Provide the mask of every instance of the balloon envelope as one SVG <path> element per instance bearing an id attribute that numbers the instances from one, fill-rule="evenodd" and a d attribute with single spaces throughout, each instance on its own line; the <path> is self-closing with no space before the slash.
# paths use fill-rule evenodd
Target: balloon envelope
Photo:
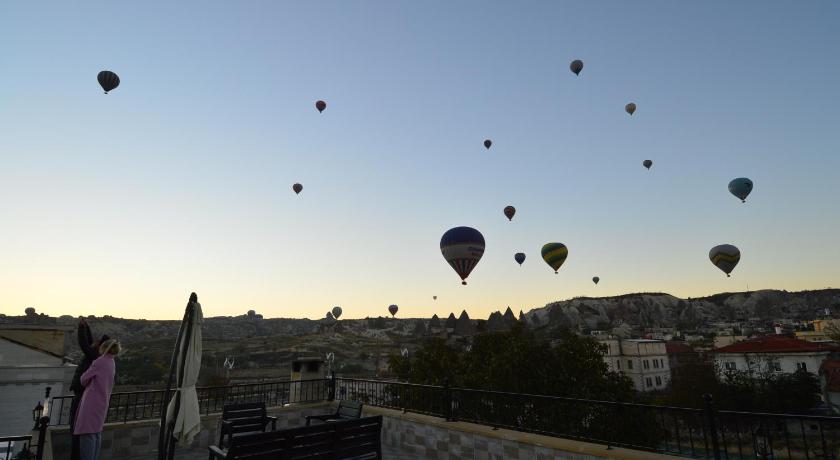
<path id="1" fill-rule="evenodd" d="M 577 75 L 580 73 L 583 67 L 583 62 L 580 60 L 575 60 L 571 62 L 570 66 L 570 70 Z"/>
<path id="2" fill-rule="evenodd" d="M 520 252 L 521 253 L 516 253 L 514 257 L 515 261 L 520 265 L 525 261 L 526 257 L 526 255 L 525 254 Z"/>
<path id="3" fill-rule="evenodd" d="M 636 104 L 634 103 L 629 103 L 625 106 L 625 110 L 628 114 L 633 115 L 636 110 Z"/>
<path id="4" fill-rule="evenodd" d="M 342 308 L 338 306 L 335 306 L 332 310 L 332 314 L 334 318 L 338 319 L 341 316 L 342 312 Z"/>
<path id="5" fill-rule="evenodd" d="M 394 304 L 393 304 L 388 307 L 388 310 L 392 316 L 395 316 L 398 311 L 398 306 Z"/>
<path id="6" fill-rule="evenodd" d="M 650 160 L 644 160 L 643 162 L 643 166 L 648 169 L 652 166 L 653 162 Z"/>
<path id="7" fill-rule="evenodd" d="M 738 248 L 730 244 L 724 244 L 713 247 L 710 251 L 709 256 L 712 263 L 729 276 L 737 265 L 740 259 L 740 252 Z"/>
<path id="8" fill-rule="evenodd" d="M 103 89 L 106 94 L 110 91 L 114 89 L 119 86 L 120 80 L 116 73 L 109 71 L 105 70 L 98 73 L 97 79 L 100 85 Z"/>
<path id="9" fill-rule="evenodd" d="M 319 112 L 323 112 L 324 111 L 326 107 L 326 103 L 322 100 L 318 100 L 315 104 L 316 108 Z"/>
<path id="10" fill-rule="evenodd" d="M 302 186 L 300 183 L 295 183 L 292 188 L 295 193 L 298 194 L 301 192 L 303 187 Z"/>
<path id="11" fill-rule="evenodd" d="M 753 188 L 753 183 L 750 179 L 746 178 L 736 178 L 731 181 L 728 185 L 729 191 L 735 196 L 739 198 L 744 202 L 747 197 L 751 192 Z"/>
<path id="12" fill-rule="evenodd" d="M 541 252 L 543 258 L 546 263 L 554 269 L 556 274 L 565 261 L 568 255 L 568 249 L 563 243 L 552 242 L 554 243 L 548 243 L 543 246 Z"/>
<path id="13" fill-rule="evenodd" d="M 433 300 L 436 300 L 437 298 L 437 297 L 435 294 L 433 297 Z"/>
<path id="14" fill-rule="evenodd" d="M 488 150 L 491 147 L 492 143 L 492 141 L 488 139 L 486 139 L 483 144 Z"/>
<path id="15" fill-rule="evenodd" d="M 440 247 L 443 257 L 462 279 L 462 284 L 466 285 L 466 279 L 482 257 L 485 249 L 485 241 L 483 235 L 477 230 L 473 228 L 463 226 L 453 228 L 444 233 L 440 242 Z"/>
<path id="16" fill-rule="evenodd" d="M 514 216 L 516 212 L 516 211 L 515 207 L 511 206 L 506 206 L 503 211 L 505 216 L 511 221 Z"/>
<path id="17" fill-rule="evenodd" d="M 592 278 L 592 281 L 597 285 L 600 280 L 601 279 L 597 276 L 596 276 Z"/>

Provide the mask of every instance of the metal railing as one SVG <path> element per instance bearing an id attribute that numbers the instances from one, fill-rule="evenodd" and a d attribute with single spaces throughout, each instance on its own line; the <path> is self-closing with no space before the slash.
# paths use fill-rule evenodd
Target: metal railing
<path id="1" fill-rule="evenodd" d="M 33 458 L 36 456 L 30 452 L 31 441 L 32 435 L 25 435 L 23 436 L 0 436 L 0 459 L 5 460 L 11 460 L 17 458 Z M 22 443 L 22 447 L 18 448 L 18 443 Z"/>
<path id="2" fill-rule="evenodd" d="M 840 460 L 840 417 L 724 411 L 716 411 L 708 394 L 704 409 L 652 405 L 448 387 L 366 379 L 333 378 L 298 381 L 285 381 L 197 388 L 201 414 L 220 412 L 223 406 L 230 403 L 261 401 L 270 406 L 338 399 L 359 401 L 369 405 L 434 416 L 453 421 L 461 421 L 596 443 L 698 458 L 741 459 Z M 159 418 L 163 403 L 163 390 L 113 394 L 106 421 L 110 423 Z M 71 396 L 53 398 L 51 414 L 57 425 L 68 425 Z"/>
<path id="3" fill-rule="evenodd" d="M 259 383 L 197 388 L 199 407 L 202 415 L 221 411 L 224 405 L 243 402 L 265 402 L 267 406 L 281 406 L 286 404 L 322 401 L 327 399 L 328 379 L 316 379 L 312 380 L 263 382 Z M 112 393 L 106 418 L 106 423 L 125 422 L 159 418 L 166 402 L 164 390 Z M 70 425 L 70 411 L 73 395 L 66 395 L 52 399 L 52 411 L 53 425 Z"/>
<path id="4" fill-rule="evenodd" d="M 356 400 L 371 405 L 436 416 L 455 421 L 462 421 L 602 444 L 700 458 L 729 459 L 840 459 L 840 417 L 718 411 L 714 409 L 711 396 L 705 395 L 705 409 L 700 409 L 503 392 L 359 379 L 336 379 L 333 393 L 337 399 Z"/>

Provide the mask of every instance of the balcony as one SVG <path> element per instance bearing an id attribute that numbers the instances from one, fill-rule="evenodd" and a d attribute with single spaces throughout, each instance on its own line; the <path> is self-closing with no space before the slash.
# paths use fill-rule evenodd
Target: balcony
<path id="1" fill-rule="evenodd" d="M 496 458 L 515 459 L 570 458 L 625 458 L 630 459 L 679 457 L 744 459 L 749 458 L 840 459 L 840 417 L 715 411 L 711 403 L 704 409 L 657 406 L 411 384 L 386 381 L 336 378 L 300 381 L 283 381 L 198 389 L 202 416 L 202 432 L 191 446 L 178 448 L 176 458 L 207 458 L 206 447 L 218 440 L 219 413 L 225 404 L 250 401 L 263 401 L 278 418 L 278 429 L 301 426 L 306 416 L 332 412 L 337 400 L 345 399 L 365 402 L 365 415 L 384 415 L 383 450 L 386 458 Z M 158 421 L 164 398 L 163 391 L 113 393 L 103 440 L 103 460 L 110 458 L 156 459 Z M 53 398 L 47 452 L 65 452 L 69 447 L 68 429 L 70 396 Z"/>

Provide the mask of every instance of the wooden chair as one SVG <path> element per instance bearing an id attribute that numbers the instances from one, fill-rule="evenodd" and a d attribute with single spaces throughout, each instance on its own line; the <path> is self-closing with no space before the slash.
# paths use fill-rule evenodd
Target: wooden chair
<path id="1" fill-rule="evenodd" d="M 352 419 L 358 419 L 361 417 L 363 404 L 361 402 L 340 400 L 336 413 L 332 414 L 309 416 L 306 417 L 306 425 L 309 426 L 312 420 L 318 420 L 322 422 L 331 422 Z"/>

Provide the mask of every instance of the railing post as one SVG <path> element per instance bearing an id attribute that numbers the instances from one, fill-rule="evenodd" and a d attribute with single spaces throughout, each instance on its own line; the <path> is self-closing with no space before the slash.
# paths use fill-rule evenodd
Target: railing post
<path id="1" fill-rule="evenodd" d="M 705 403 L 704 406 L 704 414 L 709 432 L 709 436 L 711 439 L 712 448 L 715 460 L 720 460 L 721 458 L 720 450 L 718 441 L 716 423 L 716 418 L 713 405 L 713 398 L 711 394 L 707 393 L 702 396 Z"/>
<path id="2" fill-rule="evenodd" d="M 335 400 L 336 390 L 335 392 L 336 387 L 336 383 L 335 372 L 331 370 L 331 375 L 329 380 L 328 399 L 329 401 L 333 401 Z"/>
<path id="3" fill-rule="evenodd" d="M 448 379 L 444 383 L 443 393 L 445 405 L 446 405 L 445 410 L 445 417 L 446 421 L 452 421 L 453 410 L 452 403 L 452 394 Z"/>
<path id="4" fill-rule="evenodd" d="M 38 428 L 38 442 L 36 452 L 36 460 L 42 460 L 43 458 L 45 440 L 46 436 L 46 432 L 49 424 L 50 419 L 48 416 L 44 416 L 39 419 Z"/>

